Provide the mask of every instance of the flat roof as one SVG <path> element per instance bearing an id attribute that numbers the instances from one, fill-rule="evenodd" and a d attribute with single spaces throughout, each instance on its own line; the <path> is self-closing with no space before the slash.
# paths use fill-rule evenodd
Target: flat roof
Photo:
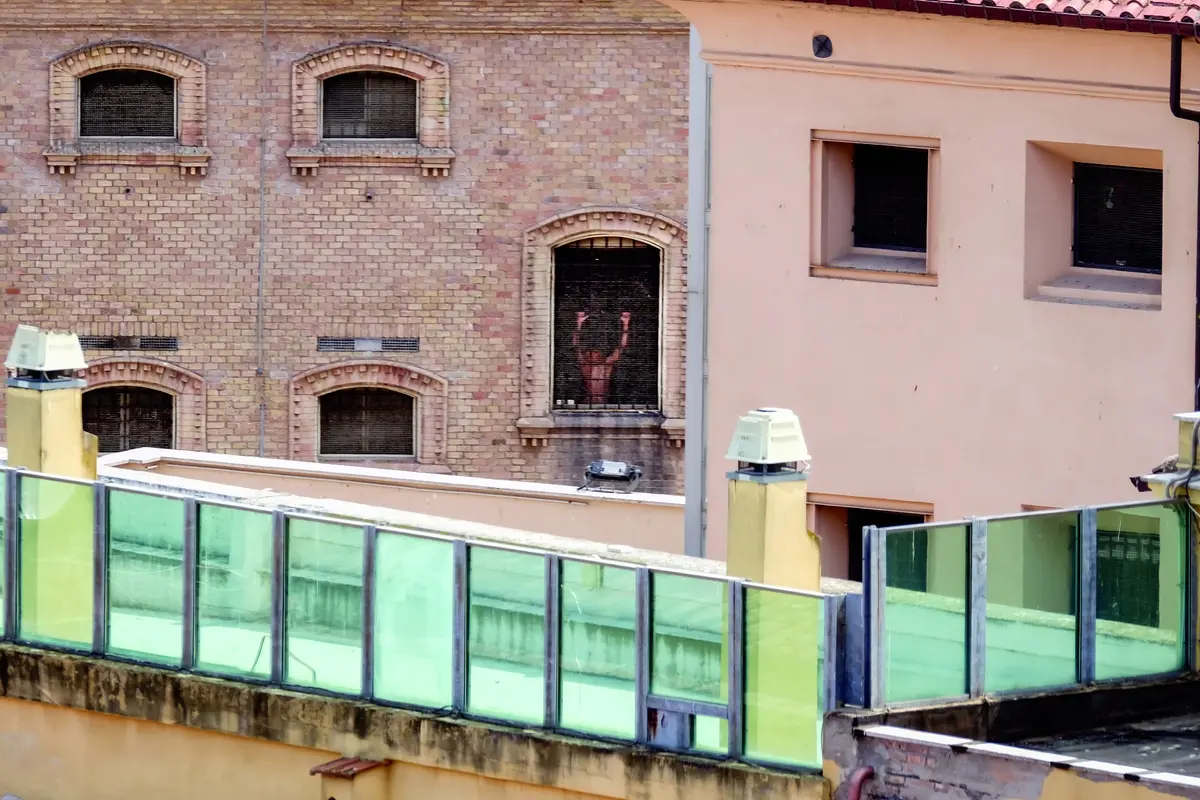
<path id="1" fill-rule="evenodd" d="M 1156 772 L 1167 772 L 1200 778 L 1200 712 L 1152 719 L 1104 726 L 1068 734 L 1032 738 L 1012 743 L 1018 747 Z"/>

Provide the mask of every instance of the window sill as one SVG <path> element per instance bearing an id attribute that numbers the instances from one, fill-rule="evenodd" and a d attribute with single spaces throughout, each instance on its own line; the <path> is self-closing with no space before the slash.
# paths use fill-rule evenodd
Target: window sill
<path id="1" fill-rule="evenodd" d="M 399 140 L 329 140 L 312 147 L 293 147 L 286 153 L 293 175 L 315 175 L 321 166 L 358 166 L 419 167 L 425 177 L 447 177 L 456 154 L 452 149 L 427 147 L 415 142 Z"/>
<path id="2" fill-rule="evenodd" d="M 810 275 L 814 277 L 927 286 L 937 286 L 937 275 L 927 273 L 927 259 L 922 256 L 915 256 L 868 253 L 851 253 L 832 260 L 826 266 L 814 265 L 810 266 Z"/>
<path id="3" fill-rule="evenodd" d="M 141 166 L 178 166 L 181 175 L 193 175 L 206 176 L 211 154 L 209 148 L 181 145 L 175 141 L 133 140 L 84 140 L 79 142 L 49 147 L 43 153 L 51 174 L 74 174 L 78 164 Z"/>
<path id="4" fill-rule="evenodd" d="M 660 412 L 561 412 L 545 417 L 518 419 L 516 426 L 521 435 L 522 445 L 535 447 L 546 446 L 551 438 L 591 438 L 624 433 L 636 438 L 665 437 L 673 447 L 682 447 L 684 442 L 684 419 L 665 418 Z"/>
<path id="5" fill-rule="evenodd" d="M 1099 269 L 1072 267 L 1065 273 L 1041 285 L 1030 299 L 1051 302 L 1156 311 L 1161 310 L 1162 302 L 1161 276 Z"/>

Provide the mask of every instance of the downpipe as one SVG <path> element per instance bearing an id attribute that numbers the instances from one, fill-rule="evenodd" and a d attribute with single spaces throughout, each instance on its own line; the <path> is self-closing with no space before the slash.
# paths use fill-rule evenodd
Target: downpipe
<path id="1" fill-rule="evenodd" d="M 861 800 L 861 795 L 863 786 L 866 782 L 874 777 L 875 773 L 874 769 L 868 765 L 857 769 L 852 776 L 849 782 L 849 788 L 847 796 L 848 800 Z"/>
<path id="2" fill-rule="evenodd" d="M 1171 112 L 1177 118 L 1193 122 L 1200 123 L 1200 112 L 1183 108 L 1181 98 L 1182 47 L 1183 36 L 1171 35 L 1169 103 Z M 1200 411 L 1200 171 L 1197 173 L 1197 214 L 1196 275 L 1194 319 L 1195 330 L 1193 387 L 1194 410 Z"/>

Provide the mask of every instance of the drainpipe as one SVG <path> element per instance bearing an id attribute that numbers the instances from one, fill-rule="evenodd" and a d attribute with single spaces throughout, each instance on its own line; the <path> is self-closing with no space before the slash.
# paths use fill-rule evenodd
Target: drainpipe
<path id="1" fill-rule="evenodd" d="M 1184 109 L 1181 102 L 1182 38 L 1178 35 L 1171 35 L 1171 67 L 1169 97 L 1170 109 L 1175 117 L 1200 124 L 1200 111 Z M 1194 390 L 1194 410 L 1200 411 L 1200 167 L 1198 167 L 1197 182 L 1197 238 L 1196 267 L 1195 341 L 1193 386 Z M 1198 158 L 1200 158 L 1200 148 L 1198 148 Z"/>
<path id="2" fill-rule="evenodd" d="M 686 556 L 704 557 L 706 548 L 706 480 L 708 443 L 707 420 L 708 243 L 710 199 L 711 68 L 701 57 L 701 39 L 694 24 L 690 32 L 689 158 L 688 163 L 689 177 L 686 354 L 685 465 L 685 520 L 684 547 Z"/>
<path id="3" fill-rule="evenodd" d="M 869 766 L 865 766 L 857 769 L 849 782 L 849 787 L 847 796 L 847 800 L 861 800 L 861 794 L 864 783 L 873 778 L 875 773 L 873 768 Z"/>
<path id="4" fill-rule="evenodd" d="M 267 131 L 268 125 L 267 98 L 270 54 L 268 40 L 269 0 L 262 0 L 262 25 L 261 48 L 262 66 L 260 79 L 259 190 L 259 215 L 257 280 L 256 339 L 257 353 L 256 376 L 258 385 L 259 405 L 258 457 L 265 456 L 266 421 L 267 413 L 267 381 L 265 351 L 265 272 L 267 223 L 266 196 Z"/>

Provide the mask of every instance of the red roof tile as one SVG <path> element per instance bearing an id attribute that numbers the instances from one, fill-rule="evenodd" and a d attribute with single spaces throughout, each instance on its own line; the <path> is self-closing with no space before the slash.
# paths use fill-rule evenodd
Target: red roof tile
<path id="1" fill-rule="evenodd" d="M 799 0 L 810 3 L 1005 21 L 1052 25 L 1060 27 L 1088 28 L 1164 34 L 1200 35 L 1200 0 Z"/>
<path id="2" fill-rule="evenodd" d="M 342 778 L 351 778 L 376 767 L 383 766 L 388 762 L 369 760 L 351 757 L 343 757 L 317 766 L 310 769 L 310 775 L 325 775 Z"/>

